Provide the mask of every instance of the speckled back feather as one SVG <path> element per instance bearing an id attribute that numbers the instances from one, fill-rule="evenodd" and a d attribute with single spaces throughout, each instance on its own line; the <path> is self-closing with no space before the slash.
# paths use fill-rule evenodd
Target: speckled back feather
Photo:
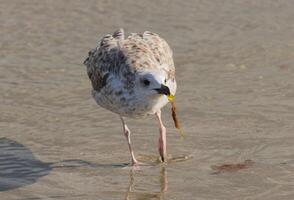
<path id="1" fill-rule="evenodd" d="M 119 29 L 112 34 L 113 35 L 108 34 L 103 37 L 97 47 L 89 52 L 89 57 L 83 62 L 87 67 L 88 76 L 92 83 L 93 89 L 99 92 L 105 85 L 109 74 L 120 76 L 120 79 L 131 88 L 132 80 L 131 75 L 143 68 L 156 68 L 160 67 L 163 71 L 166 71 L 168 79 L 174 80 L 175 76 L 175 70 L 172 55 L 172 51 L 166 41 L 154 33 L 147 31 L 142 34 L 133 33 L 126 38 L 125 37 L 123 29 Z"/>

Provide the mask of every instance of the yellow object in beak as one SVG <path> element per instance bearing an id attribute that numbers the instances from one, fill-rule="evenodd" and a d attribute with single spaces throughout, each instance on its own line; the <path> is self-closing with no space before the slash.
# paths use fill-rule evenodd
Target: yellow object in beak
<path id="1" fill-rule="evenodd" d="M 174 98 L 174 95 L 167 95 L 167 98 L 169 102 L 172 102 Z"/>
<path id="2" fill-rule="evenodd" d="M 174 96 L 172 95 L 167 95 L 167 97 L 170 102 L 172 107 L 171 109 L 172 113 L 172 117 L 176 128 L 180 134 L 182 139 L 183 137 L 184 139 L 184 134 L 181 129 L 179 123 L 179 122 L 176 115 L 176 106 L 174 100 L 173 102 L 173 98 Z"/>

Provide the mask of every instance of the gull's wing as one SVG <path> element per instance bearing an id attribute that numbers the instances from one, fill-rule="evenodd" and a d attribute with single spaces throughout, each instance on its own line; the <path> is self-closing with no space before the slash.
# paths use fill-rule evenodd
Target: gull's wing
<path id="1" fill-rule="evenodd" d="M 84 62 L 87 67 L 87 72 L 88 76 L 91 81 L 94 90 L 99 92 L 106 84 L 107 79 L 110 75 L 114 75 L 118 73 L 121 67 L 125 62 L 125 58 L 120 49 L 120 45 L 124 39 L 124 33 L 123 29 L 119 29 L 111 35 L 112 34 L 108 34 L 103 37 L 97 47 L 89 52 L 88 57 Z"/>
<path id="2" fill-rule="evenodd" d="M 97 47 L 89 52 L 89 57 L 83 62 L 87 67 L 88 76 L 92 83 L 93 89 L 98 91 L 105 86 L 107 79 L 110 75 L 121 75 L 122 81 L 128 84 L 132 81 L 128 79 L 134 76 L 128 76 L 139 70 L 145 68 L 158 68 L 166 71 L 168 79 L 175 80 L 175 69 L 172 56 L 172 52 L 166 41 L 154 33 L 147 31 L 142 34 L 138 34 L 134 33 L 125 38 L 123 29 L 119 29 L 111 35 L 109 34 L 103 37 Z"/>
<path id="3" fill-rule="evenodd" d="M 132 71 L 135 71 L 141 68 L 158 68 L 167 72 L 168 78 L 173 79 L 175 78 L 175 69 L 173 60 L 172 56 L 172 51 L 167 42 L 158 35 L 148 31 L 146 31 L 142 34 L 134 33 L 124 40 L 122 47 L 123 54 L 127 57 L 127 61 Z"/>
<path id="4" fill-rule="evenodd" d="M 158 36 L 158 35 L 148 31 L 145 31 L 143 35 L 144 40 L 147 42 L 155 58 L 162 68 L 162 69 L 166 71 L 168 75 L 168 78 L 170 78 L 174 79 L 175 77 L 175 69 L 173 59 L 173 54 L 171 49 L 165 40 Z"/>

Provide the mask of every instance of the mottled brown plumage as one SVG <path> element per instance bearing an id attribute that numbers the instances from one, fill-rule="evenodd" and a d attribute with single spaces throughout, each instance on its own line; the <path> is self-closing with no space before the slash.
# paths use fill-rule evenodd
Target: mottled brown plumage
<path id="1" fill-rule="evenodd" d="M 154 33 L 147 31 L 142 34 L 132 33 L 126 38 L 123 29 L 119 29 L 112 34 L 105 35 L 100 41 L 97 47 L 89 52 L 89 57 L 83 62 L 87 67 L 87 72 L 93 88 L 92 94 L 97 103 L 104 108 L 120 115 L 123 125 L 124 133 L 127 139 L 132 158 L 132 164 L 136 166 L 137 162 L 131 147 L 130 135 L 130 131 L 124 121 L 123 117 L 143 117 L 151 114 L 155 114 L 159 122 L 160 128 L 159 151 L 163 161 L 166 159 L 166 149 L 165 128 L 161 120 L 161 108 L 168 103 L 167 95 L 175 95 L 176 90 L 175 69 L 171 50 L 166 41 Z"/>
<path id="2" fill-rule="evenodd" d="M 94 49 L 90 51 L 88 57 L 84 63 L 87 67 L 88 76 L 92 83 L 93 89 L 99 91 L 104 85 L 102 84 L 104 75 L 108 73 L 115 73 L 113 74 L 123 73 L 126 79 L 125 81 L 127 84 L 131 84 L 131 80 L 127 79 L 128 75 L 131 75 L 140 69 L 149 68 L 158 68 L 160 65 L 160 69 L 166 72 L 168 79 L 175 80 L 175 70 L 172 55 L 172 51 L 166 41 L 154 33 L 147 31 L 142 34 L 133 33 L 125 39 L 124 33 L 123 29 L 119 29 L 112 35 L 108 34 L 102 38 L 100 44 Z"/>

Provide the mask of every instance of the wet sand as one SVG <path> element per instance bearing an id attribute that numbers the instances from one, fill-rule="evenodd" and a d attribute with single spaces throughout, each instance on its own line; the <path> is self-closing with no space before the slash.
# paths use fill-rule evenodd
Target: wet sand
<path id="1" fill-rule="evenodd" d="M 109 1 L 73 1 L 1 0 L 0 5 L 0 55 L 0 128 L 0 195 L 2 199 L 167 199 L 244 199 L 291 200 L 294 196 L 294 20 L 294 4 L 292 0 L 276 1 L 272 0 L 220 1 Z M 101 36 L 112 31 L 122 26 L 128 32 L 154 31 L 166 39 L 173 49 L 177 73 L 178 88 L 176 99 L 178 116 L 186 138 L 181 140 L 173 124 L 169 105 L 163 111 L 163 119 L 167 128 L 168 152 L 172 157 L 189 156 L 188 160 L 180 162 L 171 162 L 165 165 L 156 163 L 158 130 L 154 116 L 144 120 L 127 120 L 131 130 L 135 152 L 147 165 L 137 172 L 123 169 L 130 158 L 119 118 L 115 115 L 97 106 L 90 94 L 90 85 L 83 62 L 89 50 L 95 46 Z M 231 166 L 235 168 L 216 174 L 213 166 Z M 241 166 L 247 160 L 252 161 L 251 165 L 235 170 L 237 166 Z"/>

